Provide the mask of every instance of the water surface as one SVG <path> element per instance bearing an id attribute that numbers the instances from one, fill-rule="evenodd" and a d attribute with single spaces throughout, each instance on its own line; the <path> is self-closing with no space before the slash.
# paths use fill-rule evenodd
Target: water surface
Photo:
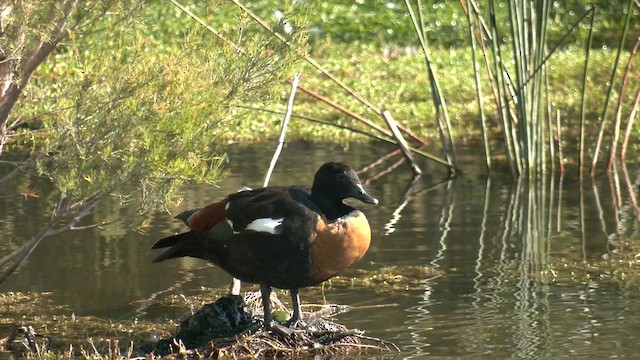
<path id="1" fill-rule="evenodd" d="M 611 183 L 605 175 L 585 182 L 581 194 L 579 182 L 570 174 L 560 182 L 558 178 L 547 178 L 537 183 L 515 182 L 507 175 L 484 176 L 478 156 L 481 148 L 465 147 L 459 157 L 466 174 L 451 181 L 439 166 L 422 162 L 426 175 L 414 181 L 406 164 L 381 177 L 376 175 L 399 158 L 361 174 L 369 192 L 380 199 L 380 206 L 358 205 L 368 216 L 374 234 L 371 249 L 356 268 L 372 272 L 387 266 L 428 266 L 438 268 L 443 275 L 423 279 L 406 290 L 392 292 L 339 286 L 302 290 L 303 302 L 349 304 L 355 309 L 337 316 L 337 322 L 396 343 L 402 350 L 400 358 L 449 357 L 521 358 L 636 357 L 637 344 L 633 334 L 640 333 L 640 298 L 637 263 L 640 226 L 630 193 L 638 198 L 640 167 L 628 168 L 629 188 L 622 172 Z M 224 289 L 230 278 L 224 272 L 197 259 L 182 259 L 156 264 L 150 262 L 159 253 L 149 249 L 155 240 L 184 228 L 167 213 L 153 216 L 145 233 L 138 233 L 118 225 L 104 229 L 67 233 L 44 240 L 22 267 L 0 287 L 0 292 L 51 292 L 52 304 L 64 306 L 59 315 L 94 316 L 105 320 L 178 319 L 185 314 L 166 314 L 144 300 L 202 293 L 202 287 Z M 277 185 L 309 184 L 315 171 L 325 160 L 343 161 L 360 170 L 393 149 L 385 146 L 295 143 L 286 145 L 270 182 Z M 273 144 L 229 147 L 229 168 L 232 174 L 217 186 L 189 186 L 182 191 L 183 201 L 172 213 L 207 204 L 245 185 L 253 187 L 261 185 L 273 151 Z M 39 188 L 39 198 L 8 196 L 0 198 L 0 258 L 30 239 L 49 218 L 52 200 L 45 182 L 26 179 L 25 183 Z M 96 221 L 118 210 L 101 208 L 94 217 Z M 624 274 L 616 270 L 621 261 L 628 265 Z"/>

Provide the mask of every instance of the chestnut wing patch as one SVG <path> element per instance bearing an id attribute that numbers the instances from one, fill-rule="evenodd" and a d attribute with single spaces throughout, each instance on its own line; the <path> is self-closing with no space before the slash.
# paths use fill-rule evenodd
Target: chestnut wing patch
<path id="1" fill-rule="evenodd" d="M 206 206 L 191 214 L 185 221 L 191 230 L 202 231 L 210 229 L 225 219 L 225 213 L 228 201 L 225 199 Z"/>

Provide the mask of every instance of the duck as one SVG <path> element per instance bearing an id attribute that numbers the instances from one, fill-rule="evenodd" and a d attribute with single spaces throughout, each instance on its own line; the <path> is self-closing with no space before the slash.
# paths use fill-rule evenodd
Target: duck
<path id="1" fill-rule="evenodd" d="M 185 211 L 175 216 L 188 227 L 189 231 L 164 238 L 153 244 L 152 249 L 167 248 L 152 262 L 161 262 L 172 258 L 191 257 L 209 261 L 242 282 L 259 284 L 263 309 L 263 325 L 269 331 L 274 323 L 270 308 L 270 296 L 273 288 L 289 290 L 292 302 L 293 312 L 286 326 L 298 324 L 302 315 L 299 294 L 299 289 L 317 285 L 335 276 L 360 260 L 368 250 L 371 242 L 371 229 L 365 213 L 343 202 L 348 198 L 353 198 L 367 204 L 377 205 L 379 200 L 367 193 L 355 171 L 346 164 L 339 162 L 327 162 L 316 171 L 310 191 L 305 186 L 270 187 L 242 190 L 204 207 Z"/>

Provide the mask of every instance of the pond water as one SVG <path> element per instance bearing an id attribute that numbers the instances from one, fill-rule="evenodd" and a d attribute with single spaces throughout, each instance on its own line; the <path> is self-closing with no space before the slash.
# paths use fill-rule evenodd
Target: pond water
<path id="1" fill-rule="evenodd" d="M 425 175 L 415 180 L 405 164 L 386 174 L 380 172 L 401 158 L 397 157 L 361 174 L 369 192 L 380 199 L 380 206 L 356 205 L 367 214 L 373 233 L 372 246 L 363 260 L 354 267 L 369 273 L 391 266 L 410 269 L 422 266 L 435 267 L 441 275 L 420 279 L 392 291 L 387 287 L 327 286 L 301 290 L 303 303 L 331 303 L 352 305 L 352 310 L 335 317 L 337 322 L 393 342 L 401 349 L 400 358 L 449 357 L 476 358 L 511 358 L 636 357 L 638 348 L 634 334 L 640 333 L 640 285 L 639 276 L 640 221 L 634 199 L 638 198 L 640 168 L 635 165 L 611 180 L 605 175 L 584 181 L 582 193 L 577 178 L 569 173 L 564 179 L 548 178 L 531 185 L 527 182 L 514 182 L 507 173 L 484 177 L 478 147 L 467 146 L 460 150 L 459 161 L 466 174 L 451 180 L 440 166 L 421 161 Z M 203 293 L 205 288 L 225 289 L 230 279 L 223 271 L 196 259 L 179 259 L 156 264 L 150 262 L 159 253 L 149 249 L 155 240 L 184 229 L 170 214 L 155 214 L 144 234 L 117 225 L 103 229 L 72 232 L 45 239 L 14 275 L 0 285 L 0 292 L 50 292 L 51 306 L 63 306 L 52 313 L 60 315 L 92 316 L 107 321 L 179 319 L 187 314 L 164 313 L 145 300 Z M 310 184 L 314 172 L 324 161 L 343 161 L 360 170 L 394 149 L 386 146 L 299 143 L 287 144 L 272 177 L 271 184 Z M 273 152 L 273 144 L 228 147 L 230 176 L 216 187 L 191 185 L 182 191 L 183 201 L 172 213 L 203 205 L 238 189 L 241 185 L 260 186 Z M 51 201 L 44 183 L 30 183 L 39 189 L 38 197 L 0 197 L 0 258 L 30 239 L 50 215 Z M 95 216 L 97 220 L 118 210 L 101 208 Z M 0 328 L 0 337 L 7 331 L 6 320 Z M 347 275 L 366 276 L 352 270 Z"/>

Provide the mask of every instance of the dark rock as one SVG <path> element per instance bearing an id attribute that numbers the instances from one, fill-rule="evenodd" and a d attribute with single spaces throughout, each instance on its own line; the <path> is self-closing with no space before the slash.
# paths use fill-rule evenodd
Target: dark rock
<path id="1" fill-rule="evenodd" d="M 260 322 L 252 317 L 250 313 L 245 310 L 245 306 L 244 299 L 240 296 L 228 295 L 219 299 L 214 303 L 205 305 L 196 313 L 182 321 L 176 333 L 170 338 L 160 340 L 156 345 L 156 351 L 162 354 L 180 351 L 177 344 L 182 343 L 186 349 L 192 349 L 202 347 L 209 344 L 211 340 L 215 339 L 233 337 L 252 327 L 256 328 L 260 326 Z"/>

